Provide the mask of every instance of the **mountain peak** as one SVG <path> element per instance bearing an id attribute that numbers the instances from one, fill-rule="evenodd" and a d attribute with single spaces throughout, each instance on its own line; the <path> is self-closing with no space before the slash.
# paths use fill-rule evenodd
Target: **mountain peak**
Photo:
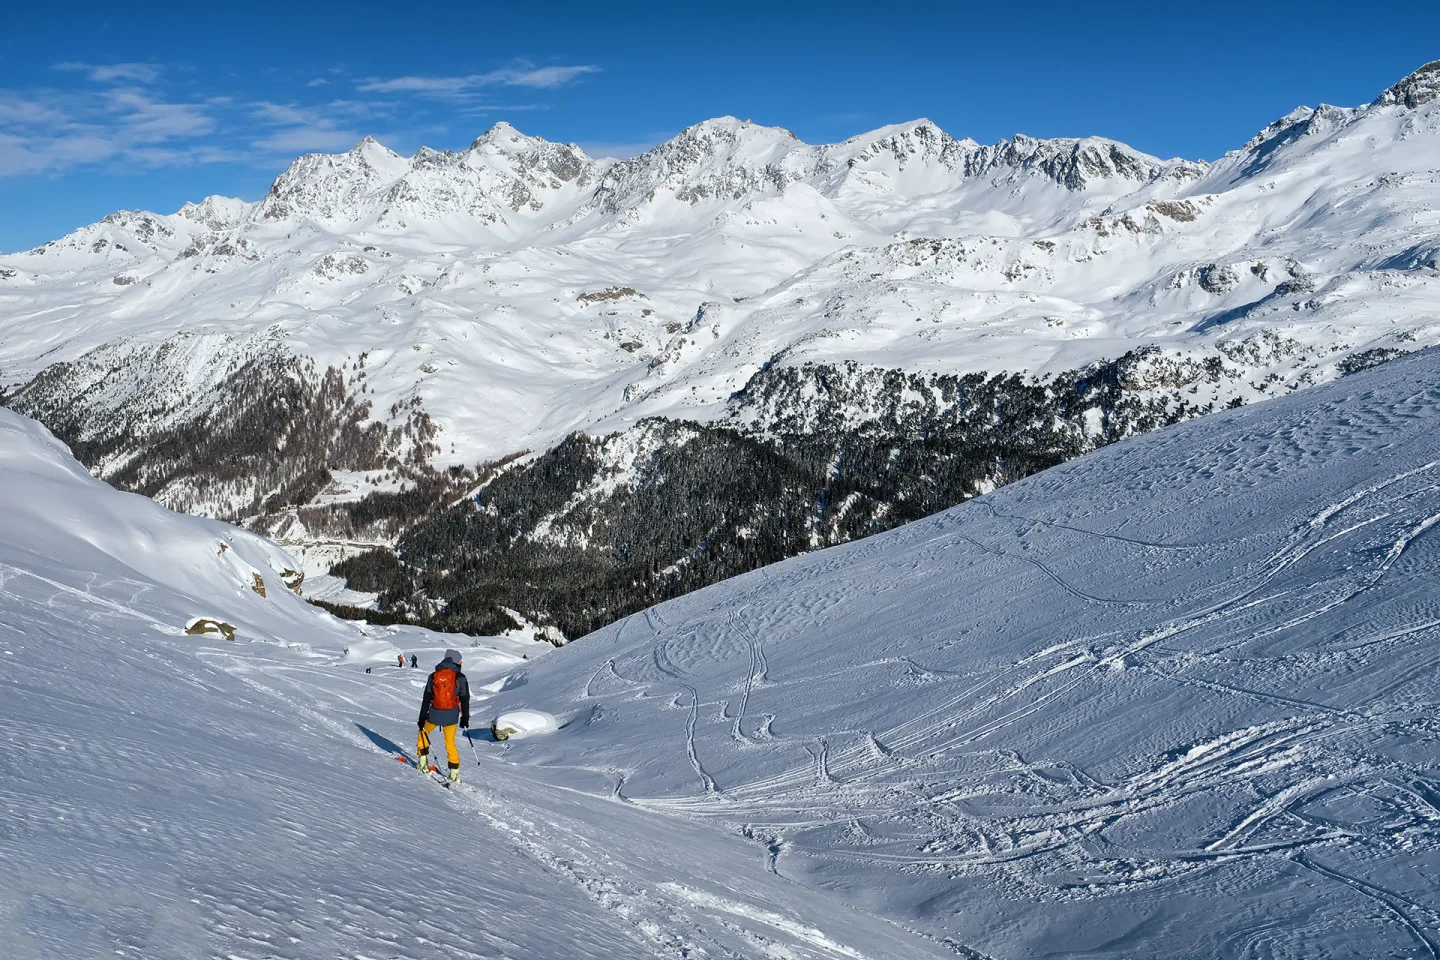
<path id="1" fill-rule="evenodd" d="M 842 161 L 847 168 L 866 167 L 872 163 L 896 164 L 897 171 L 913 164 L 938 164 L 941 169 L 958 170 L 967 152 L 979 146 L 971 139 L 956 141 L 930 119 L 920 118 L 911 121 L 887 125 L 852 137 L 841 143 L 823 148 L 833 159 Z"/>
<path id="2" fill-rule="evenodd" d="M 379 142 L 372 136 L 366 136 L 344 155 L 378 170 L 389 170 L 393 173 L 397 165 L 405 162 L 401 156 Z"/>
<path id="3" fill-rule="evenodd" d="M 1038 173 L 1071 190 L 1083 190 L 1103 182 L 1144 184 L 1168 177 L 1183 179 L 1195 178 L 1203 173 L 1206 165 L 1182 160 L 1164 161 L 1118 141 L 1100 137 L 1038 139 L 1018 132 L 1013 138 L 972 151 L 966 158 L 965 167 L 967 176 L 989 176 L 1006 169 L 1018 174 Z"/>
<path id="4" fill-rule="evenodd" d="M 949 135 L 930 119 L 921 117 L 910 121 L 886 125 L 849 138 L 843 143 L 871 143 L 899 136 L 909 136 L 949 138 Z"/>
<path id="5" fill-rule="evenodd" d="M 217 195 L 212 195 L 204 198 L 200 203 L 186 202 L 175 215 L 217 230 L 229 228 L 240 222 L 249 206 L 244 200 Z"/>
<path id="6" fill-rule="evenodd" d="M 748 119 L 743 120 L 730 115 L 725 115 L 702 121 L 684 129 L 679 136 L 683 137 L 698 138 L 718 135 L 726 137 L 736 137 L 750 133 L 762 135 L 779 135 L 799 143 L 799 139 L 792 131 L 781 127 L 758 124 Z"/>
<path id="7" fill-rule="evenodd" d="M 509 145 L 532 145 L 543 141 L 543 138 L 528 136 L 506 121 L 498 121 L 472 142 L 470 149 L 475 150 L 488 145 L 502 146 Z"/>
<path id="8" fill-rule="evenodd" d="M 1440 99 L 1440 59 L 1424 65 L 1384 92 L 1373 102 L 1378 106 L 1402 106 L 1413 109 Z"/>
<path id="9" fill-rule="evenodd" d="M 266 220 L 285 219 L 294 215 L 309 216 L 324 220 L 342 219 L 354 207 L 360 197 L 402 176 L 410 167 L 410 163 L 368 135 L 345 154 L 312 153 L 297 158 L 272 184 L 270 190 L 261 202 L 262 216 Z"/>
<path id="10" fill-rule="evenodd" d="M 894 125 L 890 128 L 896 133 L 908 133 L 920 131 L 932 130 L 943 132 L 939 126 L 927 117 L 921 117 L 910 121 Z"/>

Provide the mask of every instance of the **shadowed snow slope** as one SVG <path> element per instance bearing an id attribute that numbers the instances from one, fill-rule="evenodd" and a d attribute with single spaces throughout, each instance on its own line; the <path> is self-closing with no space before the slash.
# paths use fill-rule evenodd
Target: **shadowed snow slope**
<path id="1" fill-rule="evenodd" d="M 499 706 L 538 705 L 570 719 L 561 734 L 508 752 L 546 770 L 586 767 L 611 772 L 616 798 L 672 818 L 737 827 L 769 851 L 771 870 L 990 957 L 1417 957 L 1440 951 L 1440 682 L 1440 596 L 1435 589 L 1440 515 L 1440 353 L 1433 351 L 1320 389 L 1124 442 L 895 532 L 798 558 L 673 601 L 609 627 L 518 675 Z"/>

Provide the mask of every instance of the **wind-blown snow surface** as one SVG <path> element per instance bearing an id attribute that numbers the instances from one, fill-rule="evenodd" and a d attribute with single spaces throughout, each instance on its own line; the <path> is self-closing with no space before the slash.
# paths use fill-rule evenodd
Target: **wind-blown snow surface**
<path id="1" fill-rule="evenodd" d="M 466 782 L 448 794 L 393 758 L 410 738 L 420 675 L 390 667 L 368 676 L 333 651 L 359 628 L 323 621 L 287 597 L 277 613 L 209 562 L 214 526 L 169 514 L 100 488 L 15 417 L 0 422 L 36 454 L 2 462 L 7 492 L 52 474 L 71 491 L 43 521 L 30 495 L 0 522 L 1 727 L 10 746 L 0 764 L 0 942 L 7 956 L 474 957 L 1408 957 L 1440 955 L 1440 604 L 1434 583 L 1440 562 L 1440 352 L 1429 351 L 1328 386 L 1129 440 L 894 532 L 782 563 L 653 608 L 527 665 L 498 650 L 475 670 L 477 727 L 504 709 L 546 709 L 566 723 L 551 737 L 463 746 Z M 185 589 L 129 557 L 139 528 L 195 544 Z M 252 644 L 174 637 L 170 624 L 195 610 L 187 589 L 235 617 Z M 248 564 L 269 562 L 257 540 L 232 533 Z M 42 522 L 58 536 L 29 539 Z"/>

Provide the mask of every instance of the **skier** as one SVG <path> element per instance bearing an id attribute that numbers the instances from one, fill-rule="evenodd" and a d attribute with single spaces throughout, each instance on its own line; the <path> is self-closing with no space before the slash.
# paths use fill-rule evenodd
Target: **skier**
<path id="1" fill-rule="evenodd" d="M 457 722 L 460 728 L 469 729 L 470 700 L 468 682 L 461 669 L 462 656 L 456 649 L 446 649 L 444 658 L 427 679 L 418 720 L 417 752 L 419 769 L 424 773 L 429 771 L 430 734 L 437 728 L 443 729 L 450 781 L 458 781 L 460 762 L 455 739 Z"/>
<path id="2" fill-rule="evenodd" d="M 404 668 L 404 658 L 403 653 L 397 653 L 397 668 Z"/>
<path id="3" fill-rule="evenodd" d="M 412 654 L 411 659 L 411 668 L 413 669 L 418 668 L 418 657 Z"/>

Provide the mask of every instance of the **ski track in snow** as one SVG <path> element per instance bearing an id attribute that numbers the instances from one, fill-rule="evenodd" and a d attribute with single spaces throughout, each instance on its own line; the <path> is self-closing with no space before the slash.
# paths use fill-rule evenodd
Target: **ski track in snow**
<path id="1" fill-rule="evenodd" d="M 1315 902 L 1350 919 L 1295 923 L 1295 935 L 1319 956 L 1433 954 L 1440 901 L 1429 878 L 1440 865 L 1440 765 L 1435 677 L 1440 671 L 1440 602 L 1430 598 L 1440 497 L 1433 457 L 1405 466 L 1405 458 L 1437 449 L 1422 421 L 1440 413 L 1434 392 L 1375 395 L 1345 401 L 1345 413 L 1384 446 L 1335 459 L 1341 438 L 1298 417 L 1278 433 L 1283 461 L 1311 484 L 1274 493 L 1225 467 L 1217 424 L 1188 435 L 1218 438 L 1174 462 L 1171 498 L 1148 509 L 1158 536 L 1116 535 L 1094 521 L 1130 509 L 1094 494 L 1077 507 L 1022 484 L 904 531 L 784 564 L 645 613 L 650 641 L 618 625 L 585 642 L 606 655 L 592 682 L 575 689 L 554 663 L 532 668 L 528 695 L 603 702 L 619 723 L 663 737 L 669 726 L 652 708 L 669 690 L 684 691 L 683 745 L 702 791 L 643 761 L 623 770 L 624 801 L 686 820 L 727 822 L 765 845 L 779 874 L 820 878 L 868 903 L 867 883 L 902 880 L 941 898 L 948 884 L 972 894 L 1120 910 L 1126 896 L 1165 916 L 1164 897 L 1192 905 L 1216 886 L 1283 887 L 1298 865 L 1358 892 L 1360 900 L 1329 888 Z M 947 599 L 935 616 L 891 605 L 908 578 L 944 578 L 964 569 L 1007 603 L 1010 639 L 977 638 L 980 667 L 955 659 L 961 647 L 914 641 L 986 619 Z M 1139 689 L 1145 743 L 1075 764 L 1098 709 L 1122 710 Z M 1034 488 L 1105 489 L 1103 459 L 1126 457 L 1120 449 L 1035 479 Z M 1124 594 L 1088 588 L 1107 575 L 1107 553 L 1141 557 L 1151 574 L 1117 582 Z M 939 924 L 965 942 L 994 948 L 1005 939 L 970 918 L 958 893 L 957 914 Z M 906 624 L 905 640 L 886 657 L 857 657 L 887 621 Z M 1165 535 L 1168 512 L 1185 524 L 1210 523 L 1213 539 Z M 1219 935 L 1206 946 L 1155 938 L 1175 955 L 1221 955 Z M 824 692 L 862 669 L 871 682 L 836 702 Z M 766 717 L 766 758 L 757 763 L 746 717 Z M 1062 634 L 1040 644 L 1016 604 Z M 560 742 L 536 747 L 548 763 L 563 763 L 575 753 Z M 1375 926 L 1362 900 L 1380 904 L 1395 924 Z M 696 690 L 723 697 L 711 722 Z M 837 652 L 829 630 L 838 624 L 850 640 Z M 1034 945 L 1057 933 L 1008 933 Z M 636 761 L 657 748 L 627 739 Z M 1351 925 L 1384 946 L 1337 932 Z M 656 658 L 648 675 L 636 652 L 648 649 Z M 1087 524 L 1064 519 L 1065 511 L 1094 514 Z M 1374 476 L 1390 457 L 1404 468 Z M 1259 935 L 1232 955 L 1262 949 Z M 995 652 L 1033 649 L 998 663 Z M 625 694 L 598 680 L 622 678 Z M 896 702 L 900 689 L 927 694 Z M 1272 511 L 1263 527 L 1243 522 Z"/>
<path id="2" fill-rule="evenodd" d="M 381 749 L 362 727 L 410 729 L 401 718 L 414 714 L 418 697 L 409 668 L 378 667 L 378 675 L 361 674 L 359 666 L 338 672 L 331 657 L 308 665 L 246 649 L 225 647 L 198 650 L 199 675 L 236 678 L 252 695 L 239 697 L 222 681 L 202 684 L 207 692 L 242 703 L 246 717 L 270 716 L 289 727 L 284 736 L 308 751 L 362 751 L 375 774 L 390 772 L 391 790 L 409 801 L 374 811 L 382 819 L 401 815 L 410 825 L 398 854 L 427 869 L 434 854 L 412 850 L 415 830 L 423 837 L 436 804 L 446 805 L 589 902 L 618 929 L 593 956 L 650 956 L 660 958 L 816 958 L 868 956 L 782 914 L 688 886 L 640 881 L 620 850 L 609 852 L 587 819 L 562 825 L 515 775 L 490 763 L 477 768 L 462 744 L 466 782 L 420 798 L 405 788 L 412 780 L 428 792 L 413 771 L 413 749 L 403 747 L 410 764 L 387 763 L 395 754 Z M 411 935 L 417 921 L 434 922 L 434 910 L 415 916 L 413 895 L 383 887 L 363 890 L 332 883 L 314 903 L 332 906 L 331 919 L 344 930 L 335 942 L 365 945 L 353 955 L 397 957 L 580 956 L 572 942 L 595 935 L 596 918 L 572 917 L 549 933 L 555 945 L 548 948 L 440 928 L 430 937 Z M 256 886 L 203 882 L 191 887 L 212 943 L 226 943 L 234 956 L 315 956 L 314 925 L 300 919 L 315 912 L 283 888 L 261 897 L 262 883 L 255 875 Z M 42 817 L 67 820 L 121 851 L 136 844 L 130 831 L 154 835 L 155 841 L 207 848 L 228 833 L 223 819 L 196 833 L 170 829 L 162 816 L 133 818 L 125 830 L 102 810 L 51 802 Z M 263 787 L 266 794 L 290 795 L 312 809 L 328 800 L 353 805 L 358 797 L 306 776 L 248 769 L 234 774 Z M 540 922 L 540 914 L 513 916 L 507 892 L 490 894 L 497 907 L 488 913 L 467 895 L 450 908 L 491 931 Z M 188 679 L 190 656 L 152 653 L 140 669 Z M 295 843 L 327 845 L 327 833 L 282 816 L 276 826 Z M 43 616 L 17 623 L 8 616 L 0 626 L 26 635 L 45 623 Z M 643 848 L 652 827 L 642 822 L 624 842 Z M 133 758 L 139 771 L 175 761 L 142 754 Z M 530 881 L 532 891 L 554 907 L 553 885 Z M 494 869 L 492 844 L 480 843 L 482 871 Z M 22 725 L 23 733 L 5 730 L 19 742 L 41 740 Z M 33 812 L 9 819 L 13 828 L 37 821 Z M 65 739 L 63 750 L 78 752 L 85 739 Z M 0 808 L 16 815 L 19 799 Z M 95 751 L 85 749 L 82 760 L 95 759 Z M 665 877 L 685 876 L 677 870 L 666 870 Z M 507 867 L 506 887 L 516 879 Z M 504 788 L 518 785 L 515 797 Z"/>
<path id="3" fill-rule="evenodd" d="M 866 956 L 791 918 L 744 903 L 667 882 L 650 885 L 638 881 L 624 862 L 591 853 L 597 839 L 584 831 L 565 831 L 540 807 L 533 807 L 504 791 L 504 784 L 516 785 L 505 772 L 481 765 L 493 779 L 466 781 L 447 789 L 446 801 L 467 814 L 472 814 L 518 852 L 581 891 L 585 897 L 631 929 L 648 954 L 663 958 L 742 958 L 756 956 L 786 958 Z M 390 724 L 394 713 L 414 712 L 414 694 L 406 688 L 378 700 L 372 691 L 368 707 L 334 690 L 336 678 L 323 671 L 299 670 L 292 666 L 255 662 L 254 657 L 212 655 L 229 673 L 362 749 L 379 750 L 352 719 L 336 720 L 334 701 L 318 709 L 305 706 L 303 698 L 322 688 L 324 700 L 338 701 L 353 714 L 371 719 L 378 703 L 387 708 L 376 720 Z M 749 925 L 724 918 L 728 915 L 758 921 Z M 413 751 L 406 748 L 403 755 L 413 764 Z M 466 761 L 466 778 L 476 769 Z"/>

